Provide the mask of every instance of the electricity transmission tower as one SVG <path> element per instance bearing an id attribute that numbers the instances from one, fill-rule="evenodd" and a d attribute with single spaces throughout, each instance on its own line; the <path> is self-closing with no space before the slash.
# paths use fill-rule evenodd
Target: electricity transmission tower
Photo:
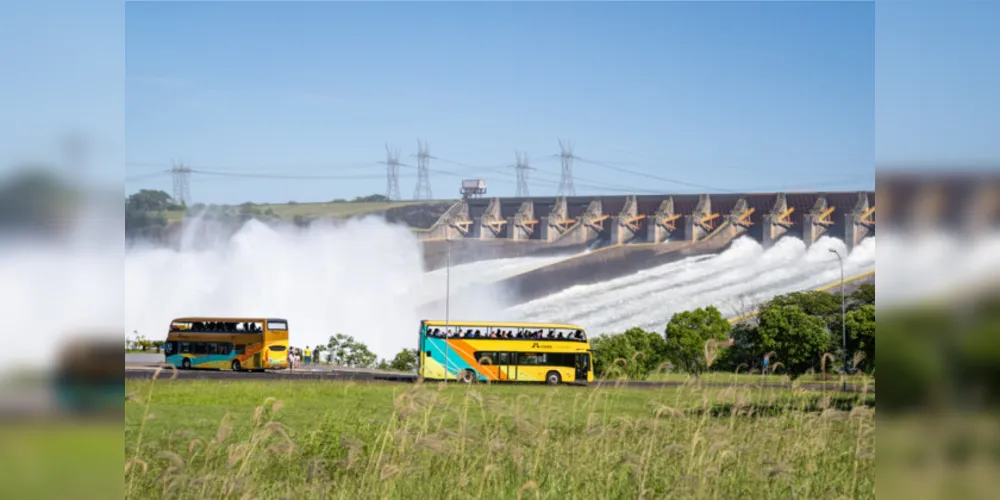
<path id="1" fill-rule="evenodd" d="M 400 155 L 399 148 L 395 147 L 391 148 L 387 143 L 386 147 L 387 159 L 385 163 L 387 168 L 387 176 L 386 197 L 391 201 L 396 201 L 400 200 L 399 182 L 398 178 L 399 168 L 399 157 Z"/>
<path id="2" fill-rule="evenodd" d="M 416 155 L 418 160 L 418 177 L 414 195 L 414 200 L 419 200 L 423 199 L 428 200 L 432 199 L 431 188 L 429 178 L 429 161 L 432 157 L 430 155 L 427 143 L 418 139 L 418 154 Z"/>
<path id="3" fill-rule="evenodd" d="M 189 178 L 190 180 L 191 169 L 181 164 L 177 164 L 171 168 L 170 172 L 172 176 L 173 184 L 173 198 L 176 203 L 183 205 L 187 205 L 190 200 Z"/>
<path id="4" fill-rule="evenodd" d="M 528 180 L 528 173 L 531 168 L 528 160 L 527 153 L 516 151 L 517 162 L 515 167 L 517 176 L 517 180 L 516 197 L 529 197 Z"/>
<path id="5" fill-rule="evenodd" d="M 562 140 L 559 140 L 560 150 L 560 156 L 562 165 L 560 182 L 558 190 L 558 196 L 575 196 L 575 189 L 573 181 L 572 166 L 574 157 L 572 149 L 572 145 L 568 140 L 565 144 Z"/>

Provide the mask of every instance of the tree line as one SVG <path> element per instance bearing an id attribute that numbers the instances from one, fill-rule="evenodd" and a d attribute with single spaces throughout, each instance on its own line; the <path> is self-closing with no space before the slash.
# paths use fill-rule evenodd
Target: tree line
<path id="1" fill-rule="evenodd" d="M 144 189 L 125 197 L 125 228 L 127 237 L 157 240 L 168 223 L 166 212 L 182 212 L 186 214 L 202 214 L 207 219 L 230 225 L 240 225 L 252 219 L 268 222 L 282 220 L 272 207 L 259 205 L 248 201 L 238 205 L 196 203 L 189 206 L 176 201 L 165 191 Z M 336 199 L 330 203 L 367 203 L 390 202 L 388 198 L 381 194 L 373 194 L 366 196 L 358 196 L 352 200 Z M 307 226 L 316 218 L 297 214 L 290 221 L 301 228 Z M 296 201 L 289 201 L 287 205 L 297 205 Z"/>
<path id="2" fill-rule="evenodd" d="M 662 334 L 635 328 L 616 334 L 604 334 L 591 339 L 596 376 L 603 378 L 625 377 L 640 381 L 659 371 L 681 371 L 697 376 L 706 371 L 783 373 L 795 378 L 809 372 L 838 371 L 845 365 L 842 349 L 840 295 L 811 291 L 778 296 L 759 306 L 753 316 L 733 325 L 713 306 L 673 314 Z M 846 298 L 847 365 L 849 372 L 875 373 L 875 285 L 865 284 Z M 312 346 L 313 356 L 344 367 L 416 372 L 418 351 L 404 348 L 391 359 L 379 359 L 366 344 L 349 335 L 339 333 L 330 337 L 326 345 Z M 137 334 L 126 343 L 126 349 L 159 349 L 163 342 L 152 342 Z M 765 354 L 769 359 L 769 366 L 762 365 Z"/>
<path id="3" fill-rule="evenodd" d="M 592 347 L 597 353 L 594 364 L 598 377 L 626 376 L 631 379 L 644 379 L 658 371 L 682 371 L 696 376 L 706 371 L 784 373 L 794 378 L 810 372 L 837 371 L 844 366 L 840 296 L 824 292 L 810 291 L 777 296 L 756 308 L 755 314 L 734 324 L 725 319 L 719 310 L 712 306 L 674 314 L 661 334 L 634 328 L 619 334 L 605 334 L 592 339 Z M 846 297 L 847 371 L 875 374 L 875 286 L 867 283 Z M 764 367 L 765 355 L 770 362 Z"/>
<path id="4" fill-rule="evenodd" d="M 596 376 L 603 378 L 625 377 L 640 381 L 659 371 L 679 371 L 697 376 L 707 371 L 773 373 L 786 374 L 794 378 L 810 372 L 839 372 L 843 366 L 840 295 L 811 291 L 777 296 L 756 308 L 756 314 L 733 325 L 713 306 L 673 314 L 662 334 L 634 327 L 622 333 L 601 335 L 591 339 Z M 847 368 L 849 372 L 863 372 L 873 375 L 875 367 L 875 286 L 867 283 L 846 297 Z M 390 360 L 377 358 L 364 343 L 348 335 L 335 334 L 326 345 L 313 348 L 323 359 L 342 366 L 410 372 L 416 371 L 418 353 L 416 349 L 403 349 Z M 769 359 L 768 367 L 762 366 L 765 354 Z"/>
<path id="5" fill-rule="evenodd" d="M 330 337 L 327 345 L 319 345 L 312 347 L 313 356 L 319 356 L 323 360 L 341 366 L 353 368 L 359 368 L 406 372 L 415 372 L 417 367 L 417 357 L 418 353 L 416 349 L 403 349 L 391 359 L 380 359 L 369 349 L 367 345 L 351 336 L 339 333 Z"/>

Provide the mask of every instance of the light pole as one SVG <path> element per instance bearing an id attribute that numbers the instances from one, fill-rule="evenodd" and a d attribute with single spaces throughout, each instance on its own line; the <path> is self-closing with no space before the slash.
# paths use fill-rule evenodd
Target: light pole
<path id="1" fill-rule="evenodd" d="M 449 234 L 446 239 L 446 295 L 445 331 L 445 346 L 444 350 L 445 356 L 445 362 L 444 371 L 445 383 L 448 379 L 448 359 L 450 328 L 450 257 L 451 237 Z"/>
<path id="2" fill-rule="evenodd" d="M 846 305 L 845 284 L 843 261 L 842 257 L 837 250 L 831 248 L 829 251 L 837 256 L 840 266 L 841 279 L 840 283 L 841 295 L 841 302 L 842 316 L 841 320 L 842 332 L 842 353 L 844 360 L 844 376 L 841 390 L 846 392 L 846 379 L 848 372 L 848 365 L 846 343 Z"/>

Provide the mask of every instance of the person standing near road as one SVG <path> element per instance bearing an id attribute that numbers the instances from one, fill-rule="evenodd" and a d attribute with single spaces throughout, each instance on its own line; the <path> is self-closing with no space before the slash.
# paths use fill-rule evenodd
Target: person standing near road
<path id="1" fill-rule="evenodd" d="M 311 354 L 312 352 L 308 345 L 307 347 L 306 345 L 304 352 L 304 364 L 308 366 L 311 362 Z"/>

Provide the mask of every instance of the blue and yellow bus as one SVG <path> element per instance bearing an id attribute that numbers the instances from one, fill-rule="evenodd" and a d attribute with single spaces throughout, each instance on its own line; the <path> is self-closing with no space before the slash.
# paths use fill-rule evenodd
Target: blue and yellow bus
<path id="1" fill-rule="evenodd" d="M 589 340 L 582 327 L 564 324 L 449 321 L 423 320 L 420 325 L 418 367 L 418 375 L 425 380 L 457 380 L 468 383 L 479 381 L 520 382 L 542 382 L 552 385 L 563 383 L 588 383 L 594 380 L 592 357 Z"/>
<path id="2" fill-rule="evenodd" d="M 189 317 L 176 319 L 171 322 L 165 346 L 165 363 L 184 369 L 199 368 L 263 371 L 267 369 L 288 368 L 289 333 L 287 320 L 272 318 L 231 318 Z"/>

